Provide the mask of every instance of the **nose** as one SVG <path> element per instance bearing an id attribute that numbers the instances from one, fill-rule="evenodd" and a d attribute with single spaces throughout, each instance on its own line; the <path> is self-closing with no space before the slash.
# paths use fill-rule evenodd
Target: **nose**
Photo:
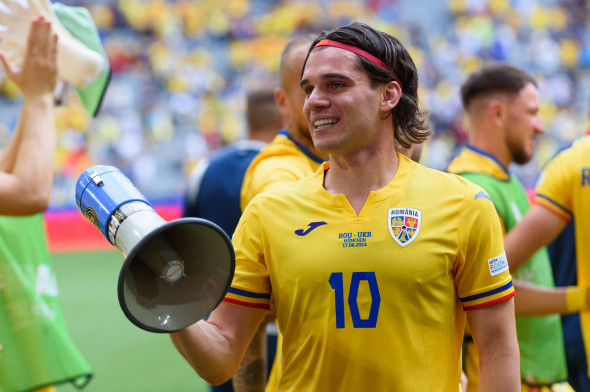
<path id="1" fill-rule="evenodd" d="M 305 103 L 310 110 L 325 107 L 329 105 L 329 101 L 326 96 L 319 88 L 314 88 L 311 93 L 307 97 Z"/>

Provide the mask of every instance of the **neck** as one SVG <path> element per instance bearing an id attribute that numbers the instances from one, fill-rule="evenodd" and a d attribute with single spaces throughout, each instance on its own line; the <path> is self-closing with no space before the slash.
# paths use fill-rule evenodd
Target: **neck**
<path id="1" fill-rule="evenodd" d="M 325 176 L 324 183 L 325 189 L 331 193 L 336 194 L 344 194 L 357 214 L 361 211 L 371 191 L 377 191 L 389 184 L 394 177 L 399 164 L 399 159 L 392 143 L 390 149 L 379 146 L 375 149 L 364 149 L 348 155 L 344 155 L 330 154 L 330 167 Z"/>
<path id="2" fill-rule="evenodd" d="M 486 131 L 478 131 L 474 130 L 469 134 L 468 143 L 472 146 L 483 151 L 494 157 L 506 168 L 510 165 L 512 161 L 509 153 L 502 136 L 494 130 Z"/>
<path id="3" fill-rule="evenodd" d="M 277 133 L 278 129 L 279 128 L 273 128 L 271 129 L 260 129 L 256 131 L 251 131 L 249 134 L 248 139 L 251 140 L 256 141 L 260 141 L 265 143 L 269 143 L 273 140 Z"/>

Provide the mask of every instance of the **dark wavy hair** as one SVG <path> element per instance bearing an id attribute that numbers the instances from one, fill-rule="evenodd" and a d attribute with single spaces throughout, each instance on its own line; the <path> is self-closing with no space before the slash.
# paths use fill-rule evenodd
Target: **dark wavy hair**
<path id="1" fill-rule="evenodd" d="M 359 55 L 356 56 L 363 70 L 368 74 L 372 87 L 395 80 L 396 74 L 402 88 L 402 93 L 399 103 L 392 109 L 390 114 L 394 128 L 394 136 L 397 142 L 404 147 L 409 148 L 411 144 L 418 144 L 423 142 L 430 136 L 431 132 L 426 123 L 427 110 L 420 110 L 418 98 L 418 74 L 417 69 L 410 55 L 400 41 L 391 35 L 374 29 L 363 23 L 356 22 L 349 25 L 341 27 L 332 31 L 323 31 L 314 41 L 311 45 L 302 70 L 302 76 L 310 54 L 314 47 L 320 40 L 327 39 L 354 46 L 367 52 L 379 59 L 394 71 L 395 75 L 390 71 L 379 66 Z"/>

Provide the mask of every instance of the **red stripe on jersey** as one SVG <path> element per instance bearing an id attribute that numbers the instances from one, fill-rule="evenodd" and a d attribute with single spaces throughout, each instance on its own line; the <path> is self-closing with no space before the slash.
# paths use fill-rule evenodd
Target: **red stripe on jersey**
<path id="1" fill-rule="evenodd" d="M 540 197 L 536 197 L 534 201 L 535 201 L 535 203 L 540 205 L 548 209 L 562 219 L 567 223 L 571 222 L 572 216 L 566 212 L 561 208 L 557 206 L 545 199 Z"/>
<path id="2" fill-rule="evenodd" d="M 511 293 L 507 295 L 488 302 L 481 303 L 479 304 L 467 307 L 463 307 L 465 311 L 469 311 L 477 309 L 491 305 L 501 302 L 502 302 L 514 296 L 516 291 L 512 291 Z"/>
<path id="3" fill-rule="evenodd" d="M 238 300 L 230 298 L 224 298 L 223 301 L 229 303 L 249 308 L 267 310 L 265 311 L 270 311 L 270 306 L 269 304 L 259 303 L 252 303 Z"/>

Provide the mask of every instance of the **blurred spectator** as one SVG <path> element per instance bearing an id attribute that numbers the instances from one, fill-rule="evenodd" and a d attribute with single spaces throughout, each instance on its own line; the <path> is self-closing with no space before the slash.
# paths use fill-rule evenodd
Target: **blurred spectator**
<path id="1" fill-rule="evenodd" d="M 240 193 L 244 175 L 249 164 L 262 148 L 274 138 L 284 122 L 276 104 L 274 96 L 275 86 L 266 86 L 249 92 L 247 96 L 247 105 L 246 114 L 248 125 L 248 131 L 246 139 L 237 141 L 214 152 L 210 157 L 202 159 L 193 170 L 189 179 L 188 188 L 185 200 L 184 216 L 204 218 L 213 222 L 220 226 L 226 233 L 231 238 L 241 215 L 240 200 Z"/>
<path id="2" fill-rule="evenodd" d="M 517 0 L 447 0 L 447 13 L 429 14 L 445 6 L 437 0 L 412 1 L 337 0 L 238 0 L 229 2 L 177 0 L 99 0 L 66 0 L 66 4 L 86 6 L 95 19 L 112 66 L 113 77 L 99 116 L 88 128 L 88 116 L 72 95 L 70 107 L 58 113 L 58 137 L 64 142 L 58 154 L 59 166 L 51 207 L 74 207 L 72 189 L 79 174 L 90 163 L 117 164 L 154 203 L 179 202 L 185 192 L 184 179 L 193 164 L 212 151 L 243 137 L 247 127 L 242 119 L 244 95 L 254 81 L 276 73 L 281 50 L 291 35 L 331 28 L 356 20 L 366 20 L 399 37 L 409 49 L 419 68 L 421 100 L 430 111 L 433 136 L 425 149 L 422 163 L 443 170 L 465 138 L 462 109 L 458 97 L 458 85 L 485 60 L 499 60 L 511 63 L 531 73 L 539 82 L 542 110 L 547 133 L 539 144 L 539 151 L 529 164 L 513 170 L 526 187 L 532 187 L 537 173 L 555 152 L 581 133 L 579 124 L 586 122 L 585 107 L 590 95 L 590 32 L 586 22 L 589 7 L 583 0 L 548 0 L 541 2 Z M 4 128 L 11 129 L 15 121 L 14 102 L 18 95 L 7 82 L 0 84 Z M 418 13 L 409 19 L 400 16 Z"/>

